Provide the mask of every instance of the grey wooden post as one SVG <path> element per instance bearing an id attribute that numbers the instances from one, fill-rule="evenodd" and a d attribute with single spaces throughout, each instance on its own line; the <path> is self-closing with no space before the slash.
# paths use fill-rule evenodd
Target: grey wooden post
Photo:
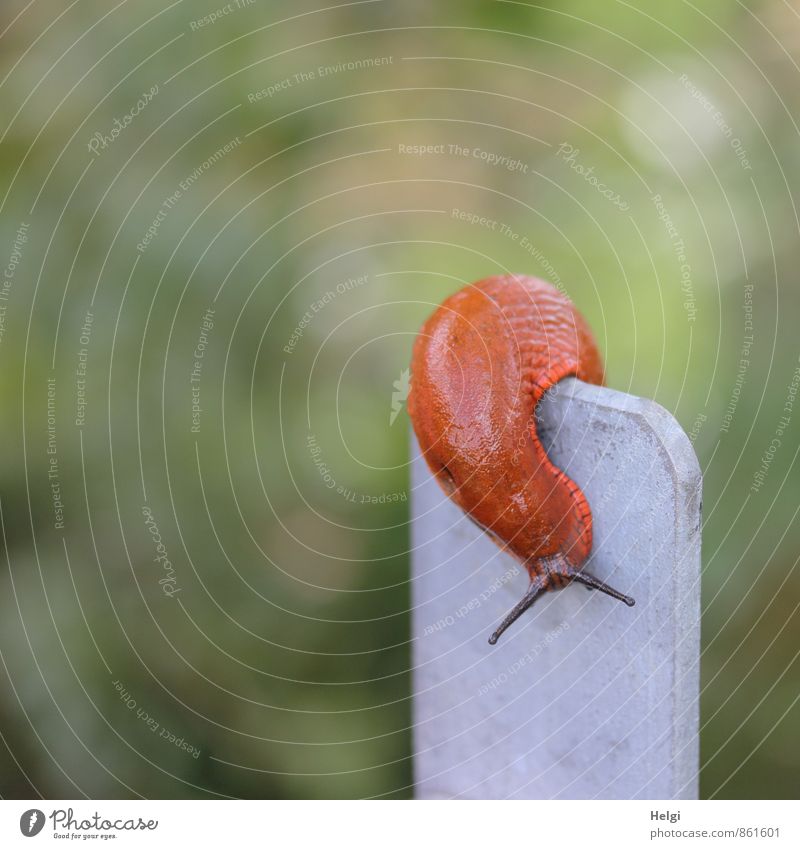
<path id="1" fill-rule="evenodd" d="M 594 513 L 593 573 L 637 600 L 633 608 L 576 584 L 542 597 L 492 648 L 487 641 L 495 626 L 524 593 L 529 580 L 523 566 L 501 550 L 445 498 L 413 443 L 412 500 L 414 742 L 416 795 L 420 798 L 693 798 L 697 797 L 701 473 L 690 442 L 672 416 L 655 403 L 570 379 L 550 391 L 540 406 L 540 434 L 551 458 L 581 486 Z"/>

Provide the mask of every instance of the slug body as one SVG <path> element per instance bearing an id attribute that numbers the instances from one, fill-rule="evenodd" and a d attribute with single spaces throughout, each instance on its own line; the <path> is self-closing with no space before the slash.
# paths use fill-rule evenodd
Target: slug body
<path id="1" fill-rule="evenodd" d="M 444 301 L 423 326 L 414 344 L 408 411 L 428 465 L 447 495 L 503 547 L 524 563 L 531 578 L 530 589 L 490 639 L 490 644 L 543 593 L 576 581 L 632 604 L 632 600 L 580 570 L 592 551 L 592 513 L 580 488 L 550 461 L 537 435 L 535 408 L 546 391 L 568 375 L 596 385 L 603 382 L 603 365 L 588 325 L 569 300 L 548 283 L 532 277 L 509 275 L 489 278 L 464 288 Z"/>

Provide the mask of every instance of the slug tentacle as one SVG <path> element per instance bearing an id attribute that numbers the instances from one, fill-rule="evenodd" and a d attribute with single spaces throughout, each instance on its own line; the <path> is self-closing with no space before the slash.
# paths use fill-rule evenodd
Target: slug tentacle
<path id="1" fill-rule="evenodd" d="M 614 598 L 624 602 L 627 606 L 631 607 L 635 605 L 635 600 L 631 597 L 624 594 L 606 584 L 588 573 L 580 572 L 573 575 L 572 579 L 583 584 L 590 590 L 597 589 Z"/>
<path id="2" fill-rule="evenodd" d="M 532 581 L 528 590 L 521 600 L 509 613 L 504 619 L 489 639 L 490 645 L 495 645 L 498 639 L 509 626 L 526 611 L 531 607 L 538 597 L 546 591 L 543 579 L 537 578 Z"/>
<path id="3" fill-rule="evenodd" d="M 574 581 L 583 584 L 590 590 L 597 589 L 614 598 L 622 601 L 629 606 L 635 606 L 634 599 L 618 591 L 591 575 L 582 571 L 574 573 L 566 559 L 561 556 L 555 556 L 537 564 L 535 569 L 536 577 L 532 579 L 530 587 L 523 597 L 507 615 L 489 639 L 489 644 L 494 645 L 501 634 L 518 618 L 533 605 L 539 596 L 550 589 L 559 589 Z"/>
<path id="4" fill-rule="evenodd" d="M 575 580 L 629 603 L 633 600 L 580 571 L 592 550 L 592 514 L 581 488 L 549 460 L 536 431 L 536 407 L 544 394 L 566 376 L 601 385 L 604 372 L 597 347 L 585 321 L 566 297 L 544 281 L 516 274 L 489 278 L 466 287 L 446 300 L 425 323 L 413 346 L 411 390 L 407 406 L 426 461 L 447 495 L 498 543 L 525 564 L 532 581 L 529 590 L 492 636 L 491 643 L 544 592 L 562 587 Z"/>

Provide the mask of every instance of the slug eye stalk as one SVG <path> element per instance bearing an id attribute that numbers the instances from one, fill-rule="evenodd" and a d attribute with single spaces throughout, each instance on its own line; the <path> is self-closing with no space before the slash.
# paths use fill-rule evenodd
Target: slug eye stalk
<path id="1" fill-rule="evenodd" d="M 635 600 L 631 597 L 624 594 L 606 584 L 593 576 L 583 572 L 580 572 L 574 575 L 572 579 L 584 585 L 589 589 L 596 589 L 614 598 L 623 602 L 630 607 L 635 606 Z"/>
<path id="2" fill-rule="evenodd" d="M 523 597 L 504 619 L 489 639 L 489 644 L 494 645 L 505 630 L 512 624 L 526 611 L 530 608 L 539 596 L 545 592 L 544 582 L 540 579 L 536 579 L 531 582 L 530 587 Z"/>
<path id="3" fill-rule="evenodd" d="M 537 576 L 532 580 L 529 588 L 523 597 L 504 619 L 489 639 L 489 645 L 495 645 L 503 632 L 534 604 L 540 595 L 547 591 L 548 587 L 546 580 Z M 575 581 L 582 584 L 591 590 L 598 590 L 624 603 L 630 607 L 635 606 L 635 600 L 613 588 L 591 575 L 584 572 L 579 572 L 569 576 L 560 576 L 571 582 Z"/>

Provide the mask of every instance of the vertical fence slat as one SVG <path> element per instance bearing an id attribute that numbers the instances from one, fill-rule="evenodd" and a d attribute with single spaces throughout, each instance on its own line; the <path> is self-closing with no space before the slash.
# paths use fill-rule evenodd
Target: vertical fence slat
<path id="1" fill-rule="evenodd" d="M 502 552 L 447 499 L 431 477 L 413 441 L 412 541 L 413 545 L 414 735 L 416 795 L 421 798 L 693 798 L 697 795 L 701 474 L 691 444 L 675 420 L 655 403 L 569 379 L 550 392 L 540 406 L 540 433 L 552 459 L 582 487 L 593 510 L 595 544 L 591 571 L 638 601 L 634 608 L 577 585 L 546 595 L 491 648 L 486 639 L 528 586 L 527 573 L 514 559 Z"/>

